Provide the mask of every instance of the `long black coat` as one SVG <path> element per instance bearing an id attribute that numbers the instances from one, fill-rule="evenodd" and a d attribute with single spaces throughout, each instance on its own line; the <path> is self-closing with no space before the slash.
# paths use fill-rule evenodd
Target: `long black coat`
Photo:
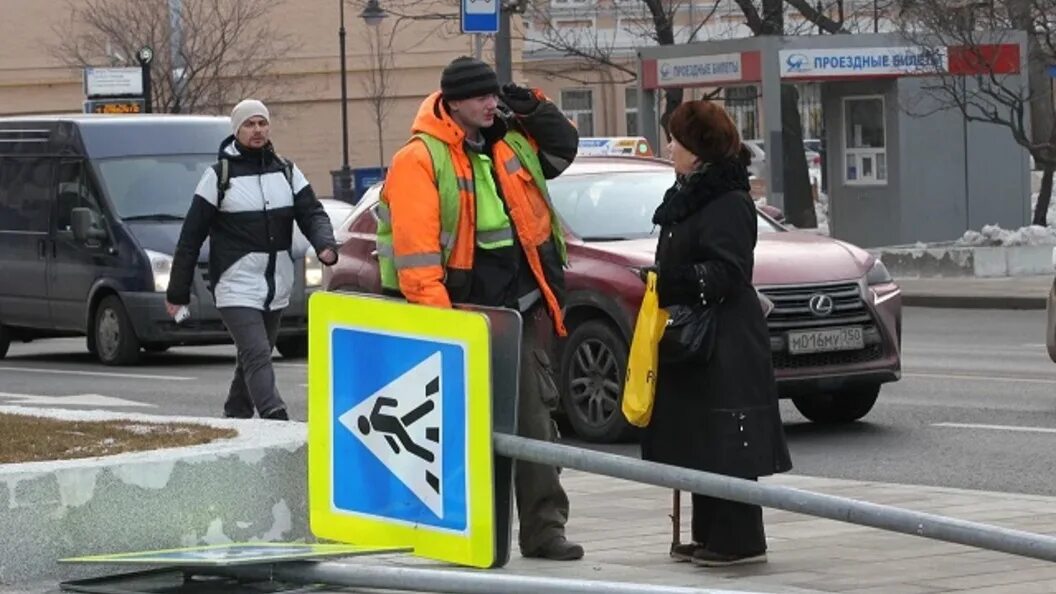
<path id="1" fill-rule="evenodd" d="M 704 297 L 717 308 L 716 345 L 708 362 L 670 363 L 660 359 L 653 415 L 641 441 L 644 459 L 745 478 L 763 477 L 792 468 L 779 411 L 768 332 L 759 302 L 751 283 L 758 229 L 755 209 L 749 195 L 747 172 L 738 162 L 715 164 L 690 176 L 668 191 L 654 218 L 661 231 L 657 254 L 659 306 L 700 304 L 702 280 Z"/>

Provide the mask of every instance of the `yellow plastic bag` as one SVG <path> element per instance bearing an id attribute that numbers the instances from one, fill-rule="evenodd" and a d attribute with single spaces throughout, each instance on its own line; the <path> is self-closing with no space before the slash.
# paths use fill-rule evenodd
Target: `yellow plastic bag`
<path id="1" fill-rule="evenodd" d="M 666 311 L 659 308 L 656 287 L 657 277 L 655 272 L 648 272 L 646 282 L 646 290 L 637 319 L 628 359 L 621 409 L 628 422 L 641 428 L 649 424 L 653 408 L 658 362 L 658 345 L 667 323 L 668 315 Z"/>

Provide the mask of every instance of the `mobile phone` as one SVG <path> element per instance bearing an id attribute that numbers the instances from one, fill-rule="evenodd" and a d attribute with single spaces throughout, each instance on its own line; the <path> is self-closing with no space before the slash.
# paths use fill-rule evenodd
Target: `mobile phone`
<path id="1" fill-rule="evenodd" d="M 190 312 L 188 307 L 185 305 L 179 308 L 174 317 L 175 322 L 178 324 L 182 323 L 190 317 Z"/>

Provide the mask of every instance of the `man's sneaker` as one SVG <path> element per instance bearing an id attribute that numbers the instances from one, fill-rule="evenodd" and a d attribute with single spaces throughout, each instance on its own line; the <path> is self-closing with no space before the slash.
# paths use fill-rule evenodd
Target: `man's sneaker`
<path id="1" fill-rule="evenodd" d="M 688 544 L 674 544 L 671 546 L 670 553 L 671 558 L 679 562 L 691 562 L 697 550 L 703 550 L 702 546 L 696 543 L 690 543 Z"/>
<path id="2" fill-rule="evenodd" d="M 584 550 L 582 546 L 568 541 L 564 536 L 558 536 L 551 540 L 545 545 L 536 549 L 531 551 L 523 552 L 523 556 L 529 558 L 535 558 L 562 561 L 580 560 L 584 555 Z"/>
<path id="3" fill-rule="evenodd" d="M 700 548 L 693 555 L 691 560 L 694 564 L 706 567 L 725 567 L 761 563 L 767 563 L 767 558 L 765 551 L 757 554 L 743 555 L 735 555 L 718 553 L 710 551 L 704 548 Z"/>

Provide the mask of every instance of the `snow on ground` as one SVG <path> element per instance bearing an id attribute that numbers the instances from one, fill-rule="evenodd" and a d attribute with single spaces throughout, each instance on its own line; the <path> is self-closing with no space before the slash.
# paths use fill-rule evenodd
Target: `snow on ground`
<path id="1" fill-rule="evenodd" d="M 955 244 L 959 246 L 969 246 L 973 247 L 992 246 L 1010 247 L 1015 246 L 1041 246 L 1056 245 L 1056 227 L 1045 227 L 1033 225 L 1014 230 L 1007 230 L 995 225 L 986 225 L 980 231 L 968 230 Z"/>
<path id="2" fill-rule="evenodd" d="M 1004 229 L 997 225 L 985 225 L 981 231 L 969 230 L 955 243 L 960 246 L 1041 246 L 1056 245 L 1056 199 L 1050 205 L 1047 215 L 1047 226 L 1032 225 L 1012 230 Z M 1031 200 L 1031 216 L 1039 195 L 1035 193 Z"/>

